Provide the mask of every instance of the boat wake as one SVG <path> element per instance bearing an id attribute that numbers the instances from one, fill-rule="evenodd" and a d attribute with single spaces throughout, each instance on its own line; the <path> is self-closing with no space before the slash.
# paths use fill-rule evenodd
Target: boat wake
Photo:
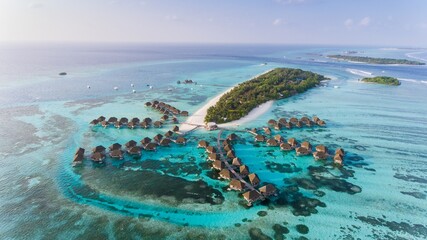
<path id="1" fill-rule="evenodd" d="M 418 60 L 427 62 L 427 59 L 416 56 L 414 56 L 420 54 L 425 53 L 427 52 L 424 51 L 420 52 L 414 52 L 405 54 L 407 57 L 412 58 Z"/>
<path id="2" fill-rule="evenodd" d="M 351 73 L 355 75 L 366 77 L 373 77 L 374 75 L 370 72 L 365 71 L 356 69 L 346 69 L 346 71 Z"/>

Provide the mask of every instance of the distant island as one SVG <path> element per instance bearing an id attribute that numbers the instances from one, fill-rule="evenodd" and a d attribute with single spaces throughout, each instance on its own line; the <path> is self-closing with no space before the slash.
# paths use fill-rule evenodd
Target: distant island
<path id="1" fill-rule="evenodd" d="M 252 110 L 258 106 L 268 101 L 286 98 L 305 91 L 316 86 L 323 80 L 328 80 L 323 76 L 312 72 L 289 68 L 276 68 L 255 78 L 240 84 L 222 96 L 216 104 L 208 109 L 205 118 L 205 122 L 225 123 L 240 119 L 248 114 Z"/>
<path id="2" fill-rule="evenodd" d="M 344 60 L 358 62 L 373 64 L 394 64 L 415 65 L 425 65 L 425 63 L 417 61 L 410 60 L 404 59 L 381 58 L 377 58 L 358 56 L 338 55 L 328 55 L 327 57 L 336 59 L 340 60 Z"/>
<path id="3" fill-rule="evenodd" d="M 401 84 L 399 80 L 395 78 L 391 77 L 382 76 L 378 76 L 376 77 L 368 78 L 364 78 L 360 81 L 363 81 L 361 82 L 374 83 L 386 85 L 390 85 L 397 86 Z"/>

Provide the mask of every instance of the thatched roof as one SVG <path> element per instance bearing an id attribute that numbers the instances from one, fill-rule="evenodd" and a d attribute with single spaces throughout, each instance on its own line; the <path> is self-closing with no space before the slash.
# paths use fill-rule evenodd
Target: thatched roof
<path id="1" fill-rule="evenodd" d="M 226 150 L 227 152 L 234 149 L 232 147 L 231 145 L 226 145 L 223 147 L 225 152 Z"/>
<path id="2" fill-rule="evenodd" d="M 326 146 L 322 145 L 317 145 L 316 147 L 316 151 L 321 152 L 327 152 L 328 150 Z"/>
<path id="3" fill-rule="evenodd" d="M 273 185 L 272 184 L 268 184 L 264 186 L 259 188 L 260 193 L 264 195 L 265 196 L 267 196 L 275 194 L 277 192 L 277 188 Z"/>
<path id="4" fill-rule="evenodd" d="M 232 165 L 237 166 L 241 166 L 242 164 L 241 159 L 237 157 L 233 159 L 232 164 Z"/>
<path id="5" fill-rule="evenodd" d="M 250 203 L 254 202 L 260 199 L 261 195 L 256 190 L 253 190 L 243 193 L 243 197 Z"/>
<path id="6" fill-rule="evenodd" d="M 92 151 L 94 153 L 98 152 L 101 153 L 103 152 L 107 149 L 101 145 L 100 145 L 98 147 L 97 145 L 94 149 L 93 147 Z"/>
<path id="7" fill-rule="evenodd" d="M 128 118 L 124 117 L 123 117 L 121 118 L 120 118 L 119 122 L 124 123 L 122 124 L 127 124 L 128 122 Z"/>
<path id="8" fill-rule="evenodd" d="M 296 124 L 298 121 L 298 119 L 294 117 L 293 117 L 289 119 L 289 122 L 293 124 Z"/>
<path id="9" fill-rule="evenodd" d="M 282 124 L 283 124 L 283 125 L 287 123 L 287 122 L 286 118 L 281 118 L 277 121 Z"/>
<path id="10" fill-rule="evenodd" d="M 116 143 L 112 144 L 110 147 L 109 145 L 109 150 L 112 151 L 114 150 L 121 149 L 122 145 L 118 143 Z"/>
<path id="11" fill-rule="evenodd" d="M 215 160 L 213 163 L 213 168 L 219 170 L 223 170 L 221 169 L 225 168 L 225 165 L 223 161 L 219 160 Z"/>
<path id="12" fill-rule="evenodd" d="M 215 160 L 220 160 L 219 154 L 214 153 L 210 153 L 208 156 L 208 160 L 214 161 Z"/>
<path id="13" fill-rule="evenodd" d="M 340 154 L 338 155 L 344 156 L 345 154 L 345 153 L 344 149 L 340 148 L 337 148 L 335 152 L 335 154 Z"/>
<path id="14" fill-rule="evenodd" d="M 230 182 L 229 187 L 230 185 L 230 189 L 241 191 L 244 190 L 245 186 L 245 184 L 239 180 L 237 179 L 232 179 Z"/>
<path id="15" fill-rule="evenodd" d="M 174 126 L 172 130 L 174 132 L 179 132 L 179 127 L 178 126 Z"/>
<path id="16" fill-rule="evenodd" d="M 315 116 L 313 116 L 312 120 L 315 122 L 319 121 L 321 119 L 319 117 Z"/>
<path id="17" fill-rule="evenodd" d="M 226 156 L 231 159 L 232 159 L 236 157 L 234 152 L 235 151 L 232 150 L 228 151 Z"/>
<path id="18" fill-rule="evenodd" d="M 131 123 L 132 122 L 136 124 L 138 124 L 140 121 L 140 119 L 136 117 L 135 117 L 131 119 Z"/>
<path id="19" fill-rule="evenodd" d="M 299 120 L 305 124 L 311 120 L 307 117 L 305 116 L 303 117 Z"/>
<path id="20" fill-rule="evenodd" d="M 216 153 L 217 152 L 215 147 L 213 146 L 210 146 L 206 147 L 206 152 L 209 153 Z"/>
<path id="21" fill-rule="evenodd" d="M 289 144 L 293 147 L 295 147 L 298 143 L 295 138 L 292 138 L 288 139 L 287 143 L 288 141 L 288 145 Z"/>
<path id="22" fill-rule="evenodd" d="M 144 118 L 143 122 L 147 122 L 145 123 L 150 124 L 152 121 L 152 119 L 148 117 L 146 118 Z"/>
<path id="23" fill-rule="evenodd" d="M 293 125 L 292 123 L 288 122 L 283 125 L 288 129 L 291 129 Z"/>
<path id="24" fill-rule="evenodd" d="M 248 175 L 249 180 L 253 186 L 255 186 L 259 184 L 260 182 L 260 180 L 257 175 L 258 174 L 252 173 Z"/>
<path id="25" fill-rule="evenodd" d="M 102 121 L 101 124 L 103 127 L 107 127 L 110 123 L 106 121 Z"/>
<path id="26" fill-rule="evenodd" d="M 137 144 L 137 142 L 133 140 L 129 140 L 131 141 L 128 141 L 125 145 L 126 148 L 130 148 L 136 146 Z"/>
<path id="27" fill-rule="evenodd" d="M 111 156 L 109 157 L 116 158 L 121 158 L 119 159 L 123 158 L 123 151 L 119 149 L 114 149 L 116 150 L 110 151 L 109 155 Z"/>
<path id="28" fill-rule="evenodd" d="M 80 147 L 76 150 L 75 155 L 84 155 L 85 149 L 84 149 Z"/>
<path id="29" fill-rule="evenodd" d="M 189 115 L 188 111 L 181 111 L 180 114 L 182 116 L 188 116 Z"/>
<path id="30" fill-rule="evenodd" d="M 263 129 L 265 133 L 265 134 L 270 135 L 271 135 L 271 129 L 268 127 L 267 127 L 263 128 Z"/>
<path id="31" fill-rule="evenodd" d="M 146 101 L 145 106 L 151 106 L 153 104 L 151 102 L 147 102 Z"/>
<path id="32" fill-rule="evenodd" d="M 163 140 L 163 135 L 159 134 L 158 134 L 154 136 L 153 139 L 155 142 L 160 142 L 161 140 L 162 138 Z"/>
<path id="33" fill-rule="evenodd" d="M 242 165 L 239 167 L 239 171 L 241 175 L 245 176 L 249 174 L 249 169 L 246 165 Z"/>
<path id="34" fill-rule="evenodd" d="M 270 146 L 279 146 L 278 142 L 273 138 L 271 138 L 267 140 L 267 145 Z"/>
<path id="35" fill-rule="evenodd" d="M 283 137 L 279 134 L 278 134 L 274 136 L 274 139 L 279 142 L 282 142 L 284 140 Z"/>
<path id="36" fill-rule="evenodd" d="M 160 143 L 161 146 L 169 146 L 169 145 L 171 142 L 171 140 L 167 138 L 165 138 L 161 140 Z"/>
<path id="37" fill-rule="evenodd" d="M 99 152 L 96 152 L 92 154 L 91 159 L 96 162 L 101 162 L 105 159 L 105 155 Z"/>
<path id="38" fill-rule="evenodd" d="M 333 159 L 334 161 L 334 163 L 342 164 L 343 160 L 343 157 L 341 155 L 337 154 L 336 154 Z"/>
<path id="39" fill-rule="evenodd" d="M 226 179 L 231 179 L 232 177 L 232 176 L 231 172 L 227 169 L 222 169 L 219 174 L 221 178 Z"/>
<path id="40" fill-rule="evenodd" d="M 140 142 L 142 142 L 140 143 L 144 145 L 150 143 L 151 142 L 151 138 L 147 137 L 143 138 Z"/>
<path id="41" fill-rule="evenodd" d="M 282 129 L 284 124 L 283 124 L 279 122 L 280 123 L 275 124 L 274 127 L 275 130 L 281 130 Z"/>
<path id="42" fill-rule="evenodd" d="M 232 142 L 228 139 L 225 139 L 222 143 L 223 146 L 228 145 L 232 144 L 230 143 Z"/>
<path id="43" fill-rule="evenodd" d="M 305 141 L 301 143 L 301 147 L 305 148 L 310 151 L 311 151 L 312 147 L 312 145 L 307 141 Z"/>
<path id="44" fill-rule="evenodd" d="M 112 124 L 116 122 L 117 121 L 119 120 L 115 117 L 110 117 L 108 120 L 108 122 Z"/>
<path id="45" fill-rule="evenodd" d="M 295 149 L 297 156 L 304 155 L 308 155 L 310 153 L 306 148 L 300 147 L 298 147 Z"/>
<path id="46" fill-rule="evenodd" d="M 262 135 L 259 134 L 255 136 L 255 141 L 260 142 L 264 142 L 265 141 L 265 137 Z"/>
<path id="47" fill-rule="evenodd" d="M 164 115 L 160 118 L 163 120 L 168 120 L 169 118 L 169 116 L 165 114 L 166 115 Z"/>
<path id="48" fill-rule="evenodd" d="M 169 130 L 170 131 L 166 132 L 164 136 L 169 138 L 173 136 L 174 132 L 173 132 Z"/>
<path id="49" fill-rule="evenodd" d="M 144 148 L 146 150 L 152 151 L 156 150 L 157 146 L 157 144 L 152 142 L 148 143 Z"/>
<path id="50" fill-rule="evenodd" d="M 73 163 L 81 163 L 83 160 L 84 156 L 79 154 L 76 154 L 73 159 Z"/>
<path id="51" fill-rule="evenodd" d="M 285 143 L 281 143 L 280 146 L 281 150 L 288 151 L 292 149 L 292 146 L 290 144 L 283 142 Z"/>
<path id="52" fill-rule="evenodd" d="M 327 123 L 323 120 L 320 120 L 316 122 L 319 126 L 325 126 L 326 124 Z"/>
<path id="53" fill-rule="evenodd" d="M 200 140 L 198 143 L 198 147 L 201 148 L 205 148 L 209 146 L 209 143 L 208 142 L 204 140 Z"/>
<path id="54" fill-rule="evenodd" d="M 130 122 L 127 124 L 128 128 L 134 129 L 132 128 L 135 128 L 138 124 L 135 122 Z"/>
<path id="55" fill-rule="evenodd" d="M 96 125 L 101 121 L 96 120 L 98 119 L 94 119 L 89 123 L 92 125 Z"/>
<path id="56" fill-rule="evenodd" d="M 295 126 L 299 128 L 303 127 L 303 122 L 299 121 L 295 123 Z"/>
<path id="57" fill-rule="evenodd" d="M 319 151 L 317 151 L 313 153 L 313 158 L 314 156 L 315 160 L 323 160 L 327 159 L 327 155 L 328 157 L 327 153 Z"/>
<path id="58" fill-rule="evenodd" d="M 128 151 L 129 154 L 133 155 L 137 155 L 141 154 L 141 148 L 137 146 L 133 146 L 135 147 L 131 147 Z"/>
<path id="59" fill-rule="evenodd" d="M 268 124 L 273 126 L 273 125 L 277 124 L 277 121 L 273 119 L 269 119 L 271 120 L 268 120 Z"/>
<path id="60" fill-rule="evenodd" d="M 156 121 L 153 123 L 154 127 L 158 128 L 162 127 L 162 124 L 164 124 L 160 121 Z"/>
<path id="61" fill-rule="evenodd" d="M 140 123 L 140 126 L 143 128 L 148 128 L 149 126 L 150 125 L 146 122 L 144 121 Z"/>
<path id="62" fill-rule="evenodd" d="M 231 133 L 231 134 L 227 136 L 227 139 L 231 141 L 237 140 L 238 136 L 234 133 Z"/>
<path id="63" fill-rule="evenodd" d="M 180 144 L 186 144 L 186 140 L 187 141 L 183 136 L 182 138 L 181 136 L 177 138 L 175 142 L 175 143 Z"/>

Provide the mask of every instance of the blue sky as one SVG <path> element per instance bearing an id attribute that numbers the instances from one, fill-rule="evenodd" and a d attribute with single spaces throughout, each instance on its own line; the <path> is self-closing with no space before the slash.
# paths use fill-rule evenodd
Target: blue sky
<path id="1" fill-rule="evenodd" d="M 179 42 L 212 43 L 265 43 L 288 44 L 344 44 L 403 46 L 427 46 L 427 0 L 173 0 L 58 0 L 0 0 L 0 41 L 60 41 L 83 42 Z"/>

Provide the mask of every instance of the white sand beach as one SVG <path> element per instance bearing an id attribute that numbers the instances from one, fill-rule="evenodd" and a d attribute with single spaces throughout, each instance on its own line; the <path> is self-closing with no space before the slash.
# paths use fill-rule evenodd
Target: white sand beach
<path id="1" fill-rule="evenodd" d="M 193 114 L 183 123 L 180 126 L 180 131 L 184 133 L 191 130 L 195 128 L 195 125 L 205 125 L 204 119 L 207 113 L 207 111 L 210 107 L 215 105 L 223 95 L 232 90 L 236 86 L 233 86 L 222 93 L 214 97 L 201 108 L 199 109 Z M 238 120 L 223 124 L 218 125 L 221 127 L 235 127 L 244 123 L 254 120 L 261 115 L 269 110 L 272 105 L 274 101 L 268 101 L 254 109 L 246 116 Z M 273 70 L 273 68 L 255 76 L 251 80 L 261 75 L 269 72 Z"/>

